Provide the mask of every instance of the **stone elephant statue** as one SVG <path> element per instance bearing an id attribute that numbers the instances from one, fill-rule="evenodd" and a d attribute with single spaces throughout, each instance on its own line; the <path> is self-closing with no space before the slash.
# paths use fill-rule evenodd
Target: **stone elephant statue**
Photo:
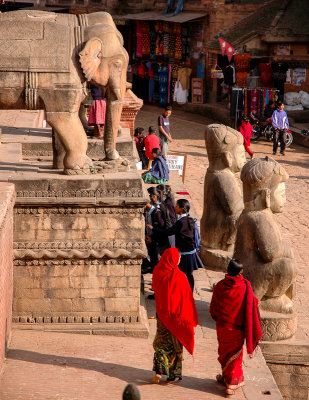
<path id="1" fill-rule="evenodd" d="M 63 155 L 54 160 L 54 168 L 64 168 L 65 174 L 81 174 L 91 172 L 92 161 L 87 156 L 87 138 L 78 114 L 80 105 L 86 94 L 87 82 L 101 86 L 107 98 L 106 120 L 104 136 L 105 156 L 107 160 L 113 160 L 119 157 L 115 147 L 126 88 L 126 75 L 128 63 L 128 55 L 123 46 L 123 39 L 110 14 L 101 12 L 91 14 L 73 15 L 39 11 L 23 10 L 0 14 L 0 109 L 45 109 L 48 122 L 53 129 L 55 141 L 64 148 Z"/>

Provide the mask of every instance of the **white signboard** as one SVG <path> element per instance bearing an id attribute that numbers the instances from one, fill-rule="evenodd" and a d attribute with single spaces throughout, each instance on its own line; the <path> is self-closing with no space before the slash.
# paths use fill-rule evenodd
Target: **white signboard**
<path id="1" fill-rule="evenodd" d="M 182 176 L 182 180 L 184 183 L 185 171 L 187 155 L 182 153 L 169 153 L 166 158 L 166 160 L 169 170 L 178 170 L 179 175 Z"/>

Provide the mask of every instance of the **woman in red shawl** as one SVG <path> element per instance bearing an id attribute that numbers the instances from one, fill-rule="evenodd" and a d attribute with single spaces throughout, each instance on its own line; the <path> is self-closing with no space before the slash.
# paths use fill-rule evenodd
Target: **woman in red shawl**
<path id="1" fill-rule="evenodd" d="M 194 348 L 194 328 L 198 323 L 198 318 L 194 300 L 190 286 L 186 276 L 178 267 L 180 260 L 179 252 L 177 248 L 168 248 L 162 255 L 160 260 L 153 273 L 152 285 L 155 295 L 157 319 L 157 330 L 153 345 L 155 351 L 154 356 L 154 364 L 153 368 L 155 374 L 151 381 L 158 384 L 162 375 L 167 375 L 167 383 L 174 383 L 182 380 L 182 369 L 183 345 L 192 356 Z"/>
<path id="2" fill-rule="evenodd" d="M 217 375 L 217 380 L 226 386 L 226 394 L 230 395 L 235 394 L 235 390 L 244 385 L 244 378 L 242 369 L 243 347 L 246 338 L 246 342 L 247 352 L 251 357 L 262 336 L 258 306 L 258 299 L 254 296 L 250 282 L 242 277 L 243 265 L 236 259 L 230 261 L 225 278 L 216 284 L 214 288 L 213 294 L 210 306 L 210 313 L 212 317 L 216 322 L 217 335 L 219 347 L 218 346 L 219 361 L 222 367 L 222 375 Z"/>

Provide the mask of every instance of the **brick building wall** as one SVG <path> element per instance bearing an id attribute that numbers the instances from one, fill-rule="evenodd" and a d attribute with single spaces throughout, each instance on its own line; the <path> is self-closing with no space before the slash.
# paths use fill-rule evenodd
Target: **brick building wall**
<path id="1" fill-rule="evenodd" d="M 15 200 L 15 190 L 13 184 L 4 183 L 0 183 L 0 294 L 1 292 L 0 301 L 0 372 L 2 368 L 5 355 L 10 338 L 12 315 L 12 303 L 13 281 L 13 208 Z"/>

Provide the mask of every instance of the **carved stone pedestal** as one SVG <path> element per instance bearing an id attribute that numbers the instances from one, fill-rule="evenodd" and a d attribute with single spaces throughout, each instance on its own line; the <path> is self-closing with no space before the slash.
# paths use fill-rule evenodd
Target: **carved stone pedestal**
<path id="1" fill-rule="evenodd" d="M 124 99 L 124 103 L 122 111 L 120 123 L 123 129 L 124 128 L 129 128 L 130 130 L 131 137 L 133 138 L 134 134 L 134 125 L 136 116 L 139 111 L 143 105 L 143 100 L 139 99 L 130 89 L 131 88 L 127 88 L 126 94 Z"/>
<path id="2" fill-rule="evenodd" d="M 206 269 L 212 270 L 215 271 L 219 271 L 226 272 L 227 267 L 229 262 L 232 258 L 233 253 L 231 252 L 225 251 L 218 249 L 211 249 L 204 246 L 202 246 L 200 250 L 200 256 Z"/>
<path id="3" fill-rule="evenodd" d="M 144 222 L 143 211 L 148 197 L 139 174 L 134 168 L 126 172 L 97 174 L 90 176 L 67 176 L 53 173 L 52 169 L 41 163 L 35 163 L 35 172 L 27 172 L 26 164 L 23 172 L 11 175 L 16 187 L 17 199 L 14 211 L 14 281 L 13 320 L 20 328 L 101 334 L 109 334 L 147 337 L 148 333 L 147 322 L 140 297 L 141 275 L 140 267 L 142 260 L 146 255 L 146 249 L 144 241 Z"/>
<path id="4" fill-rule="evenodd" d="M 261 310 L 261 318 L 263 333 L 263 341 L 272 341 L 283 340 L 291 338 L 296 333 L 297 329 L 297 316 L 295 313 L 291 314 L 287 314 L 268 312 Z"/>

